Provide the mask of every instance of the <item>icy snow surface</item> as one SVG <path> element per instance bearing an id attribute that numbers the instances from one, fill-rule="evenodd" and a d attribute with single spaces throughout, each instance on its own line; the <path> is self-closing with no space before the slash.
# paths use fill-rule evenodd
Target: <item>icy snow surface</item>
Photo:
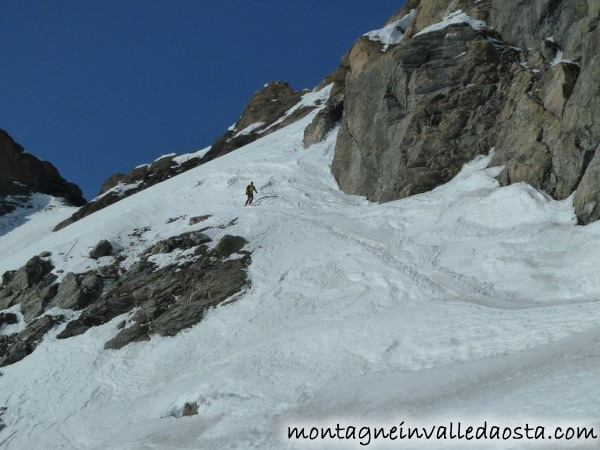
<path id="1" fill-rule="evenodd" d="M 363 34 L 371 40 L 380 42 L 384 45 L 383 49 L 384 53 L 388 49 L 390 45 L 395 45 L 402 41 L 406 29 L 414 17 L 416 11 L 413 8 L 409 13 L 400 19 L 388 25 L 381 29 L 373 31 Z"/>
<path id="2" fill-rule="evenodd" d="M 0 434 L 2 449 L 234 449 L 330 448 L 320 440 L 309 446 L 284 439 L 286 425 L 326 422 L 416 425 L 465 418 L 502 422 L 524 419 L 533 424 L 564 422 L 599 426 L 600 328 L 600 223 L 576 227 L 570 199 L 558 202 L 522 183 L 500 188 L 494 178 L 499 169 L 486 168 L 490 157 L 482 157 L 465 166 L 456 179 L 428 193 L 380 205 L 340 192 L 330 172 L 336 133 L 305 151 L 302 146 L 303 131 L 316 113 L 231 153 L 118 202 L 55 233 L 48 231 L 61 219 L 52 213 L 32 217 L 31 221 L 0 238 L 0 272 L 17 267 L 42 250 L 51 250 L 58 269 L 83 271 L 91 264 L 86 253 L 101 238 L 111 239 L 131 259 L 154 241 L 207 225 L 219 225 L 239 218 L 233 227 L 206 232 L 215 240 L 225 233 L 245 236 L 253 253 L 249 274 L 253 287 L 238 300 L 211 310 L 200 324 L 171 338 L 159 337 L 115 351 L 103 350 L 103 343 L 117 334 L 116 325 L 129 316 L 119 317 L 80 336 L 62 340 L 54 338 L 64 325 L 52 331 L 34 352 L 19 363 L 2 369 L 0 405 L 8 408 L 3 417 L 7 427 Z M 480 442 L 388 442 L 389 448 L 488 448 Z M 245 186 L 252 179 L 257 186 L 256 206 L 243 208 Z M 199 402 L 199 415 L 179 418 L 185 402 Z M 186 216 L 212 214 L 208 220 L 190 228 Z M 508 442 L 498 448 L 523 448 L 523 441 Z M 363 448 L 356 441 L 333 448 Z"/>
<path id="3" fill-rule="evenodd" d="M 467 24 L 477 31 L 489 27 L 485 21 L 478 20 L 459 10 L 457 10 L 447 15 L 442 21 L 426 27 L 413 36 L 417 36 L 440 30 L 454 24 Z"/>

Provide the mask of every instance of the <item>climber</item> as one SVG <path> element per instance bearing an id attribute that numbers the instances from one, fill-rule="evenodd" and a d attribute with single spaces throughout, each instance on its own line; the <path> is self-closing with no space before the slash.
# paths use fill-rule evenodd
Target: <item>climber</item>
<path id="1" fill-rule="evenodd" d="M 258 193 L 252 181 L 246 188 L 246 194 L 248 198 L 244 206 L 247 206 L 252 204 L 254 193 Z"/>

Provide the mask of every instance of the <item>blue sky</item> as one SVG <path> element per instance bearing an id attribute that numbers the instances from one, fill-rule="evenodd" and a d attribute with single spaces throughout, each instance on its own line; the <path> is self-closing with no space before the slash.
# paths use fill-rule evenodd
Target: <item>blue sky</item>
<path id="1" fill-rule="evenodd" d="M 169 152 L 185 153 L 207 146 L 237 119 L 253 92 L 270 80 L 288 81 L 295 89 L 312 88 L 328 73 L 336 68 L 340 58 L 361 34 L 380 27 L 405 2 L 389 0 L 219 1 L 197 0 L 55 0 L 4 1 L 0 18 L 0 45 L 2 61 L 0 72 L 0 126 L 31 153 L 54 164 L 68 180 L 79 185 L 88 199 L 96 195 L 102 182 L 114 172 L 124 172 Z"/>

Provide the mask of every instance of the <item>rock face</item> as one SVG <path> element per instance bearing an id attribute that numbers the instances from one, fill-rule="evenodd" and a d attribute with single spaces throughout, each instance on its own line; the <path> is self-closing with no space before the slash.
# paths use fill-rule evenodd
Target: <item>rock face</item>
<path id="1" fill-rule="evenodd" d="M 36 256 L 26 263 L 26 265 L 19 270 L 7 272 L 3 275 L 3 284 L 0 288 L 0 311 L 11 307 L 18 304 L 21 304 L 21 311 L 26 321 L 30 321 L 44 312 L 45 308 L 56 293 L 57 285 L 55 284 L 56 276 L 51 273 L 53 267 L 51 263 Z"/>
<path id="2" fill-rule="evenodd" d="M 349 52 L 341 59 L 340 65 L 334 73 L 326 77 L 317 88 L 321 88 L 333 82 L 333 85 L 325 107 L 319 111 L 311 123 L 305 130 L 303 143 L 305 148 L 324 140 L 328 132 L 332 130 L 342 117 L 343 113 L 345 92 L 346 78 L 350 69 Z"/>
<path id="3" fill-rule="evenodd" d="M 78 274 L 70 273 L 66 274 L 63 280 L 58 287 L 56 294 L 50 302 L 50 306 L 55 306 L 66 309 L 79 310 L 83 309 L 98 299 L 102 292 L 104 282 L 97 272 L 92 271 L 84 274 Z"/>
<path id="4" fill-rule="evenodd" d="M 15 208 L 14 202 L 9 202 L 7 197 L 20 197 L 25 200 L 31 193 L 37 192 L 63 198 L 69 203 L 75 206 L 80 206 L 86 203 L 79 188 L 75 185 L 66 181 L 52 164 L 40 160 L 30 154 L 24 152 L 24 148 L 14 141 L 4 130 L 0 130 L 0 215 L 10 212 Z"/>
<path id="5" fill-rule="evenodd" d="M 348 52 L 342 57 L 338 69 L 332 74 L 327 76 L 318 87 L 323 87 L 329 83 L 333 83 L 330 95 L 325 107 L 315 117 L 309 126 L 305 129 L 303 146 L 307 148 L 316 143 L 321 142 L 342 118 L 344 110 L 344 105 L 346 86 L 366 68 L 384 54 L 384 47 L 382 43 L 371 40 L 363 36 L 356 41 Z"/>
<path id="6" fill-rule="evenodd" d="M 517 57 L 514 51 L 499 52 L 489 40 L 493 36 L 475 31 L 468 25 L 460 24 L 432 33 L 411 38 L 410 45 L 404 45 L 388 52 L 349 83 L 346 91 L 345 116 L 339 133 L 332 170 L 341 188 L 347 192 L 359 193 L 374 201 L 387 201 L 427 191 L 450 180 L 460 169 L 463 164 L 491 147 L 488 136 L 495 124 L 495 118 L 502 104 L 503 90 L 510 82 L 510 77 L 505 78 L 509 66 Z"/>
<path id="7" fill-rule="evenodd" d="M 415 8 L 415 15 L 401 42 L 381 55 L 369 58 L 369 53 L 356 43 L 349 56 L 356 55 L 344 82 L 344 109 L 331 172 L 346 193 L 363 195 L 374 201 L 389 201 L 429 190 L 451 179 L 464 163 L 495 148 L 492 164 L 505 166 L 499 180 L 505 184 L 524 181 L 562 200 L 576 191 L 575 206 L 580 222 L 587 223 L 600 218 L 599 156 L 595 156 L 600 144 L 600 122 L 595 118 L 600 112 L 600 97 L 597 93 L 600 74 L 600 3 L 593 1 L 536 0 L 526 6 L 517 0 L 450 1 L 412 0 L 393 19 L 402 17 Z M 452 23 L 425 29 L 450 17 Z M 352 65 L 360 69 L 352 75 Z"/>

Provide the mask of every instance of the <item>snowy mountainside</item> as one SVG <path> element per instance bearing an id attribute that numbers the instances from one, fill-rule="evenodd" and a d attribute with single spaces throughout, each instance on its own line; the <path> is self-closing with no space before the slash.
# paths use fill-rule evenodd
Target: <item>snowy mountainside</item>
<path id="1" fill-rule="evenodd" d="M 386 423 L 398 419 L 419 423 L 474 417 L 506 423 L 521 417 L 544 423 L 567 422 L 595 426 L 600 409 L 595 393 L 600 370 L 599 291 L 598 255 L 600 224 L 576 227 L 571 198 L 558 202 L 522 183 L 500 188 L 495 178 L 500 168 L 487 168 L 491 155 L 471 161 L 452 181 L 427 193 L 380 205 L 341 192 L 330 172 L 337 131 L 333 130 L 325 141 L 303 150 L 303 132 L 316 113 L 222 157 L 146 189 L 54 233 L 42 233 L 33 241 L 18 228 L 0 238 L 0 271 L 18 268 L 33 255 L 50 250 L 55 272 L 82 271 L 111 262 L 109 257 L 92 260 L 86 256 L 99 239 L 109 239 L 119 249 L 125 268 L 156 241 L 215 224 L 206 232 L 215 242 L 227 232 L 245 237 L 253 259 L 247 270 L 251 285 L 237 300 L 209 310 L 199 324 L 172 337 L 153 336 L 149 342 L 132 343 L 117 351 L 102 348 L 116 333 L 126 314 L 69 339 L 56 339 L 66 324 L 56 325 L 28 358 L 2 369 L 0 406 L 6 407 L 0 447 L 18 450 L 42 442 L 45 448 L 130 448 L 267 449 L 302 448 L 306 443 L 285 440 L 285 426 L 346 420 L 358 423 Z M 464 442 L 406 442 L 406 448 L 466 448 Z M 252 179 L 257 187 L 256 205 L 244 208 L 244 188 Z M 23 226 L 45 231 L 55 219 L 41 215 Z M 197 403 L 197 415 L 181 417 L 186 403 Z M 210 215 L 205 221 L 189 226 L 188 217 Z"/>
<path id="2" fill-rule="evenodd" d="M 72 214 L 77 208 L 72 206 L 67 205 L 63 199 L 40 193 L 33 193 L 28 195 L 25 201 L 18 199 L 13 203 L 14 210 L 0 217 L 0 236 L 13 232 L 19 234 L 24 237 L 13 240 L 13 245 L 22 246 L 22 239 L 34 240 L 49 233 L 52 227 L 51 223 L 54 221 L 60 221 Z M 4 200 L 5 204 L 12 204 L 12 196 L 7 196 Z M 31 221 L 33 226 L 27 226 Z"/>
<path id="3" fill-rule="evenodd" d="M 81 208 L 75 214 L 55 226 L 57 231 L 124 198 L 237 149 L 265 135 L 299 120 L 326 101 L 329 94 L 330 86 L 321 86 L 312 91 L 304 90 L 296 92 L 287 83 L 278 81 L 268 83 L 253 94 L 238 121 L 208 147 L 195 152 L 178 155 L 174 153 L 163 155 L 150 164 L 142 164 L 125 174 L 113 174 L 102 185 L 100 195 Z"/>

